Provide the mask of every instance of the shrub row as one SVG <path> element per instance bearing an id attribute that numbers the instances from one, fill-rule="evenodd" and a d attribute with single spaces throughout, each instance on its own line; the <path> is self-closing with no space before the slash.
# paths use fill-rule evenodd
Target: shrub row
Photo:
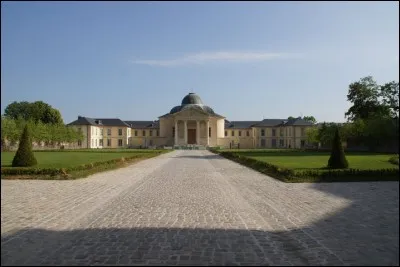
<path id="1" fill-rule="evenodd" d="M 353 177 L 356 180 L 376 180 L 377 177 L 380 180 L 399 180 L 399 169 L 394 168 L 392 169 L 365 170 L 355 169 L 343 169 L 321 170 L 306 170 L 294 171 L 296 170 L 281 167 L 265 162 L 243 156 L 236 153 L 223 151 L 224 152 L 215 152 L 226 158 L 234 161 L 283 181 L 289 182 L 309 180 L 318 181 L 351 181 Z"/>
<path id="2" fill-rule="evenodd" d="M 392 157 L 389 159 L 389 162 L 396 165 L 399 165 L 399 155 L 397 155 Z"/>
<path id="3" fill-rule="evenodd" d="M 52 176 L 61 175 L 65 175 L 71 172 L 78 171 L 87 170 L 95 168 L 99 166 L 106 165 L 110 165 L 121 164 L 132 160 L 138 158 L 144 158 L 151 157 L 155 154 L 145 154 L 135 155 L 128 157 L 124 157 L 113 159 L 107 161 L 103 161 L 84 164 L 72 167 L 66 168 L 48 168 L 26 167 L 1 167 L 1 175 L 48 175 Z"/>

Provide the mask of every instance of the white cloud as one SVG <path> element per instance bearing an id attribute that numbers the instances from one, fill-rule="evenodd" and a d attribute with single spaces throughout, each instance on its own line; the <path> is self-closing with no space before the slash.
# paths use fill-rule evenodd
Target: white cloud
<path id="1" fill-rule="evenodd" d="M 277 53 L 255 52 L 200 52 L 202 53 L 190 54 L 179 58 L 167 60 L 134 60 L 133 63 L 138 64 L 142 64 L 154 66 L 162 66 L 166 67 L 171 66 L 175 66 L 193 64 L 202 64 L 216 62 L 247 62 L 266 61 L 276 59 L 292 58 L 296 58 L 302 55 L 297 54 L 287 53 Z"/>

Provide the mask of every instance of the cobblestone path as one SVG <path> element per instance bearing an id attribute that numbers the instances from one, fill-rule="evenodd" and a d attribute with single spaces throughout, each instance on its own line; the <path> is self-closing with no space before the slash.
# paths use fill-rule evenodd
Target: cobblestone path
<path id="1" fill-rule="evenodd" d="M 221 265 L 399 265 L 399 182 L 286 184 L 206 151 L 174 151 L 124 168 L 94 175 L 87 178 L 74 181 L 1 181 L 1 265 Z"/>

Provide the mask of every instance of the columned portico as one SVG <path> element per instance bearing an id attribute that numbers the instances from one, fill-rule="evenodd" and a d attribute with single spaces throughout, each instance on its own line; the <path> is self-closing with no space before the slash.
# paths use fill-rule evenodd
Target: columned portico
<path id="1" fill-rule="evenodd" d="M 178 145 L 178 122 L 179 121 L 175 120 L 175 129 L 174 133 L 175 137 L 174 135 L 175 141 L 175 145 Z"/>
<path id="2" fill-rule="evenodd" d="M 209 120 L 207 120 L 206 127 L 206 136 L 207 138 L 206 137 L 207 142 L 207 146 L 209 146 Z"/>
<path id="3" fill-rule="evenodd" d="M 187 124 L 187 120 L 184 120 L 184 144 L 188 144 L 188 131 Z"/>
<path id="4" fill-rule="evenodd" d="M 197 120 L 196 123 L 196 144 L 199 145 L 200 145 L 200 121 Z"/>

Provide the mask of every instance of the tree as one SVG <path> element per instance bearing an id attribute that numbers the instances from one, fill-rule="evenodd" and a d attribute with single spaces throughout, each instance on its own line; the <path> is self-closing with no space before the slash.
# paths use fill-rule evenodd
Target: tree
<path id="1" fill-rule="evenodd" d="M 337 128 L 335 132 L 335 134 L 332 147 L 331 155 L 328 161 L 328 168 L 335 169 L 344 168 L 348 168 L 348 162 L 345 156 L 343 147 L 342 146 L 341 137 L 340 139 L 339 129 Z"/>
<path id="2" fill-rule="evenodd" d="M 399 83 L 394 81 L 392 81 L 380 87 L 380 90 L 379 95 L 382 99 L 383 104 L 387 106 L 389 108 L 390 116 L 393 118 L 398 118 L 399 116 Z"/>
<path id="3" fill-rule="evenodd" d="M 33 166 L 37 164 L 37 161 L 32 151 L 32 143 L 29 130 L 28 124 L 26 124 L 23 131 L 22 135 L 20 139 L 19 146 L 17 151 L 12 162 L 12 166 L 15 167 L 26 167 Z"/>
<path id="4" fill-rule="evenodd" d="M 319 137 L 319 131 L 317 127 L 311 127 L 306 129 L 306 135 L 308 143 L 315 144 L 319 143 L 320 142 Z"/>
<path id="5" fill-rule="evenodd" d="M 304 115 L 303 120 L 310 122 L 314 124 L 317 122 L 314 116 L 305 116 Z"/>
<path id="6" fill-rule="evenodd" d="M 6 107 L 4 115 L 9 118 L 14 119 L 21 118 L 25 120 L 32 120 L 36 122 L 40 121 L 44 123 L 55 124 L 64 124 L 60 112 L 56 109 L 52 108 L 49 104 L 45 103 L 42 101 L 38 101 L 31 103 L 26 101 L 18 102 L 14 101 L 14 102 L 10 104 Z"/>
<path id="7" fill-rule="evenodd" d="M 350 84 L 347 99 L 349 101 L 353 104 L 345 114 L 349 121 L 354 121 L 358 119 L 383 118 L 390 117 L 393 109 L 396 109 L 396 97 L 397 99 L 397 109 L 398 107 L 398 84 L 397 87 L 397 95 L 393 93 L 396 92 L 396 83 L 394 82 L 381 86 L 376 83 L 377 82 L 370 76 L 363 78 L 360 81 Z"/>
<path id="8" fill-rule="evenodd" d="M 288 119 L 289 120 L 293 120 L 296 119 L 292 116 L 289 116 Z"/>

